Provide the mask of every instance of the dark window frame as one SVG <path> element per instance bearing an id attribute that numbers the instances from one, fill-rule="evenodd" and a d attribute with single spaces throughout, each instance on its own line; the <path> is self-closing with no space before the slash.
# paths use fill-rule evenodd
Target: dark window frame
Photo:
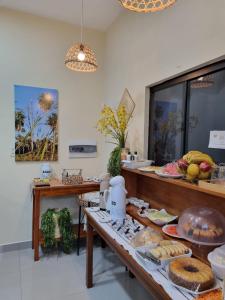
<path id="1" fill-rule="evenodd" d="M 151 149 L 150 144 L 151 138 L 153 134 L 153 116 L 154 112 L 153 108 L 154 102 L 150 100 L 153 99 L 153 93 L 170 87 L 181 83 L 185 83 L 185 93 L 184 98 L 185 96 L 184 127 L 184 133 L 182 154 L 185 154 L 187 151 L 187 138 L 188 130 L 187 132 L 188 120 L 188 115 L 189 105 L 188 101 L 190 90 L 190 81 L 198 78 L 202 76 L 209 75 L 218 71 L 225 70 L 225 60 L 221 60 L 221 61 L 213 63 L 203 67 L 198 68 L 195 70 L 188 72 L 184 74 L 165 81 L 163 82 L 149 87 L 150 92 L 149 93 L 150 97 L 149 98 L 149 116 L 148 121 L 149 119 L 148 134 L 148 159 L 152 159 L 151 154 Z"/>

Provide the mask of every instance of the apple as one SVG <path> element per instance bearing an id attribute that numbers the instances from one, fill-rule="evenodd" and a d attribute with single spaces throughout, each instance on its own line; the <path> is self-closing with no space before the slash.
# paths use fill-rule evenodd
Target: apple
<path id="1" fill-rule="evenodd" d="M 199 166 L 201 171 L 204 172 L 209 172 L 211 169 L 211 165 L 207 162 L 203 162 L 205 161 L 201 162 L 200 166 Z"/>
<path id="2" fill-rule="evenodd" d="M 187 169 L 189 165 L 187 161 L 183 159 L 182 159 L 178 160 L 177 164 L 178 162 L 178 167 L 182 170 L 187 170 Z"/>

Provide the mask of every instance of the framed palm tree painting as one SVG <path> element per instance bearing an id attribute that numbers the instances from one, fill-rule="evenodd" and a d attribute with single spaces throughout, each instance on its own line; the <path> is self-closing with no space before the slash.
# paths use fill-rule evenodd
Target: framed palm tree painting
<path id="1" fill-rule="evenodd" d="M 54 89 L 53 89 L 16 85 L 14 86 L 15 100 L 15 161 L 54 161 L 58 160 L 58 91 Z"/>

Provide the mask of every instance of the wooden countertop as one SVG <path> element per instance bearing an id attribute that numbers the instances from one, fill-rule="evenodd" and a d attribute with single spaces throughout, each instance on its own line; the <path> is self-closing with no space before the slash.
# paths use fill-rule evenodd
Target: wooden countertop
<path id="1" fill-rule="evenodd" d="M 225 199 L 225 194 L 223 193 L 211 191 L 207 189 L 200 187 L 196 184 L 193 184 L 186 181 L 182 179 L 174 179 L 161 177 L 153 173 L 148 173 L 140 171 L 137 169 L 132 169 L 124 168 L 123 166 L 122 170 L 126 172 L 128 172 L 141 176 L 148 178 L 156 179 L 156 180 L 169 183 L 183 188 L 191 190 L 196 191 L 207 194 Z"/>

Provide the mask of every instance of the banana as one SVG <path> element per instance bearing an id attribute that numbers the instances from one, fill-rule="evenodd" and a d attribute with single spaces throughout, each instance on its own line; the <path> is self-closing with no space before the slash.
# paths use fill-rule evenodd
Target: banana
<path id="1" fill-rule="evenodd" d="M 188 153 L 183 156 L 183 159 L 187 161 L 190 160 L 193 155 L 198 154 L 202 154 L 202 152 L 195 150 L 191 151 L 188 152 Z"/>
<path id="2" fill-rule="evenodd" d="M 183 159 L 187 161 L 190 164 L 199 164 L 204 161 L 208 163 L 212 166 L 214 165 L 214 162 L 212 158 L 208 155 L 199 151 L 189 151 L 185 156 L 184 154 Z"/>
<path id="3" fill-rule="evenodd" d="M 193 155 L 190 160 L 190 164 L 191 163 L 199 164 L 204 161 L 211 165 L 211 166 L 215 164 L 214 163 L 212 159 L 209 155 L 205 154 L 196 155 L 198 154 L 194 155 Z"/>

